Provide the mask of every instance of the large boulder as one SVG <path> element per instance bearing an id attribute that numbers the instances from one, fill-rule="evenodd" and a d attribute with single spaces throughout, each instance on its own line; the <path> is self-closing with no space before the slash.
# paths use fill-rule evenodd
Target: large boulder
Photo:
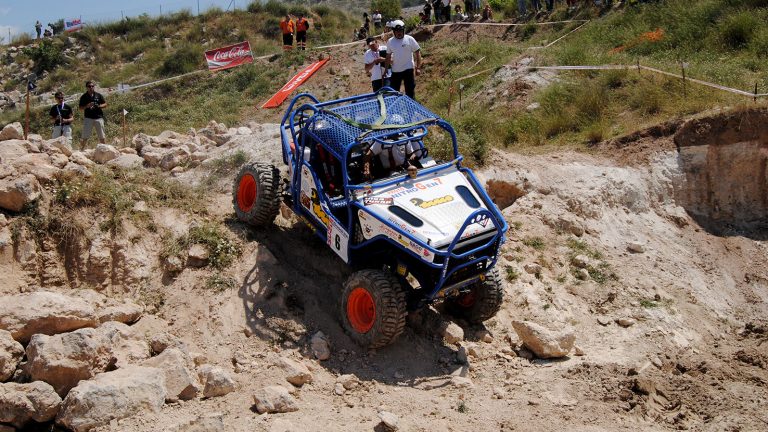
<path id="1" fill-rule="evenodd" d="M 24 354 L 24 349 L 21 344 L 14 340 L 10 332 L 0 329 L 0 382 L 5 382 L 11 378 L 22 359 Z"/>
<path id="2" fill-rule="evenodd" d="M 48 154 L 42 153 L 30 153 L 17 158 L 13 163 L 14 166 L 19 173 L 26 174 L 33 174 L 37 180 L 43 183 L 51 183 L 60 170 L 54 163 L 53 159 Z M 64 161 L 64 165 L 68 159 L 67 159 L 65 156 Z"/>
<path id="3" fill-rule="evenodd" d="M 87 431 L 96 427 L 106 425 L 112 420 L 126 418 L 137 414 L 149 412 L 158 412 L 162 407 L 166 398 L 166 392 L 163 372 L 159 369 L 140 366 L 130 366 L 114 371 L 100 374 L 90 380 L 83 381 L 76 387 L 72 389 L 62 403 L 62 407 L 56 420 L 57 424 L 77 432 Z"/>
<path id="4" fill-rule="evenodd" d="M 158 165 L 165 171 L 169 171 L 176 167 L 184 164 L 188 162 L 190 158 L 191 153 L 186 147 L 182 146 L 183 147 L 176 147 L 166 152 L 162 157 Z"/>
<path id="5" fill-rule="evenodd" d="M 20 122 L 15 122 L 7 125 L 0 131 L 0 141 L 15 139 L 24 139 L 24 130 Z"/>
<path id="6" fill-rule="evenodd" d="M 85 300 L 49 291 L 38 291 L 30 293 L 24 293 L 0 297 L 0 328 L 11 332 L 14 339 L 22 343 L 27 343 L 33 334 L 39 334 L 52 335 L 70 331 L 85 327 L 95 327 L 98 323 L 93 307 Z"/>
<path id="7" fill-rule="evenodd" d="M 0 208 L 16 212 L 20 211 L 28 204 L 39 198 L 41 194 L 41 187 L 36 177 L 31 174 L 26 174 L 19 177 L 7 177 L 0 180 Z"/>
<path id="8" fill-rule="evenodd" d="M 190 357 L 177 348 L 168 348 L 159 355 L 146 360 L 141 364 L 145 366 L 155 367 L 163 371 L 165 376 L 165 382 L 167 393 L 167 401 L 188 400 L 195 398 L 201 392 L 201 385 L 190 368 L 192 361 Z"/>
<path id="9" fill-rule="evenodd" d="M 33 335 L 26 349 L 27 356 L 26 371 L 33 380 L 41 380 L 51 384 L 59 395 L 64 396 L 82 380 L 86 380 L 106 370 L 113 362 L 112 345 L 110 339 L 93 328 L 85 328 L 71 332 L 51 336 L 40 334 Z"/>
<path id="10" fill-rule="evenodd" d="M 91 158 L 94 161 L 98 163 L 103 164 L 119 157 L 121 153 L 114 146 L 107 144 L 98 144 L 95 149 Z"/>
<path id="11" fill-rule="evenodd" d="M 539 358 L 557 358 L 566 356 L 572 349 L 575 342 L 575 335 L 572 329 L 566 329 L 556 332 L 535 323 L 524 321 L 513 321 L 513 327 L 523 344 Z"/>
<path id="12" fill-rule="evenodd" d="M 57 138 L 45 141 L 42 147 L 49 147 L 57 149 L 63 154 L 68 157 L 73 154 L 73 149 L 68 139 L 64 136 Z"/>
<path id="13" fill-rule="evenodd" d="M 106 163 L 107 166 L 111 166 L 129 169 L 132 168 L 139 168 L 143 166 L 144 160 L 142 157 L 134 154 L 122 154 L 116 158 L 111 160 Z"/>
<path id="14" fill-rule="evenodd" d="M 28 143 L 27 141 L 14 139 L 0 142 L 0 160 L 6 163 L 9 163 L 24 155 L 28 154 L 29 151 L 27 147 Z"/>
<path id="15" fill-rule="evenodd" d="M 50 385 L 41 381 L 35 381 L 30 383 L 10 383 L 0 384 L 0 422 L 12 424 L 16 427 L 21 429 L 31 421 L 40 422 L 46 422 L 54 419 L 59 411 L 62 400 Z"/>
<path id="16" fill-rule="evenodd" d="M 111 344 L 115 367 L 122 368 L 132 364 L 137 364 L 150 357 L 150 349 L 148 343 L 141 333 L 134 328 L 121 322 L 112 321 L 104 323 L 96 329 L 98 333 L 102 334 L 110 340 Z"/>

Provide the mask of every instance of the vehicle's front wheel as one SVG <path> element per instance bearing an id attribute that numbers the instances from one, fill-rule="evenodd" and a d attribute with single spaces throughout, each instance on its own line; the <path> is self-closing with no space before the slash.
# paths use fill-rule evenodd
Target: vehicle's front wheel
<path id="1" fill-rule="evenodd" d="M 366 348 L 378 348 L 392 343 L 402 332 L 405 326 L 406 308 L 405 294 L 399 282 L 394 275 L 383 271 L 367 269 L 355 272 L 346 280 L 341 300 L 341 313 L 343 327 L 357 343 Z"/>
<path id="2" fill-rule="evenodd" d="M 279 197 L 280 175 L 278 169 L 271 164 L 257 163 L 244 165 L 235 180 L 233 188 L 233 203 L 236 214 L 239 220 L 258 227 L 266 226 L 272 223 L 277 215 L 280 205 Z"/>
<path id="3" fill-rule="evenodd" d="M 497 268 L 494 268 L 485 275 L 485 279 L 472 285 L 469 291 L 451 299 L 446 299 L 446 308 L 449 313 L 457 317 L 462 318 L 471 323 L 481 323 L 493 317 L 500 310 L 503 299 L 503 288 L 501 278 Z"/>

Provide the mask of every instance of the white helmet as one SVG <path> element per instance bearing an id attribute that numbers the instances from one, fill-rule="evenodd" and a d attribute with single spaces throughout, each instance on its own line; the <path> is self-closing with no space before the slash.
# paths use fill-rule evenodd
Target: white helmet
<path id="1" fill-rule="evenodd" d="M 400 28 L 404 28 L 405 25 L 403 21 L 398 19 L 399 20 L 396 20 L 392 21 L 391 26 L 394 29 L 400 27 Z"/>

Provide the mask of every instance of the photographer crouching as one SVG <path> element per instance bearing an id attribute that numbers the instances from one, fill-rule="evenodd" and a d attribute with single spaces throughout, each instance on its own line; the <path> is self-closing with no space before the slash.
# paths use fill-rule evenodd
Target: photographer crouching
<path id="1" fill-rule="evenodd" d="M 390 81 L 391 71 L 387 66 L 386 62 L 387 52 L 386 46 L 380 46 L 377 40 L 372 37 L 368 37 L 366 41 L 368 48 L 364 55 L 365 71 L 371 77 L 371 81 L 373 92 L 377 91 L 383 87 L 390 86 Z"/>

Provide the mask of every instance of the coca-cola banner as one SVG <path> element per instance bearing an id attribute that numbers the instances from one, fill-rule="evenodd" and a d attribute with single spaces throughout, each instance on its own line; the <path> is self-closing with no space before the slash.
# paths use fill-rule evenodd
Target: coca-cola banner
<path id="1" fill-rule="evenodd" d="M 214 71 L 222 70 L 238 66 L 242 64 L 254 62 L 250 46 L 248 40 L 237 44 L 211 50 L 205 52 L 205 54 L 209 70 Z"/>
<path id="2" fill-rule="evenodd" d="M 261 108 L 276 108 L 299 86 L 310 77 L 326 63 L 331 58 L 325 58 L 308 66 L 298 73 L 290 80 L 274 95 L 267 102 L 263 104 Z"/>

